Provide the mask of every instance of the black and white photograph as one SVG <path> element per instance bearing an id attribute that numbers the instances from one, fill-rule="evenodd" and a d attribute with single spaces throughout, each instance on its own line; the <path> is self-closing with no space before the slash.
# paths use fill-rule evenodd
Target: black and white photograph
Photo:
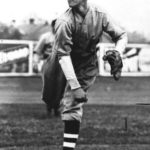
<path id="1" fill-rule="evenodd" d="M 150 150 L 150 0 L 0 0 L 0 101 L 0 150 Z"/>

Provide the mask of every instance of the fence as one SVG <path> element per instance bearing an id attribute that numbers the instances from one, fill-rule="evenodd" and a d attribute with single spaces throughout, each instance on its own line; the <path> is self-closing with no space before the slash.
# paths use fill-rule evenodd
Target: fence
<path id="1" fill-rule="evenodd" d="M 150 76 L 150 45 L 144 44 L 128 44 L 125 50 L 122 55 L 123 61 L 122 77 L 123 76 Z M 110 74 L 110 67 L 108 63 L 109 62 L 106 62 L 102 61 L 102 58 L 106 51 L 109 50 L 114 49 L 114 44 L 99 44 L 98 58 L 99 62 L 99 74 L 103 76 L 109 76 Z"/>
<path id="2" fill-rule="evenodd" d="M 0 40 L 0 76 L 32 76 L 37 75 L 39 74 L 35 73 L 32 66 L 33 62 L 33 49 L 35 44 L 36 43 L 32 41 L 12 40 Z M 142 44 L 128 44 L 122 56 L 123 58 L 123 62 L 124 66 L 122 72 L 122 76 L 150 76 L 150 45 Z M 99 44 L 98 58 L 99 64 L 99 75 L 104 76 L 110 76 L 110 67 L 108 63 L 103 61 L 102 58 L 106 51 L 110 49 L 114 49 L 114 44 Z"/>
<path id="3" fill-rule="evenodd" d="M 29 76 L 34 75 L 32 67 L 33 54 L 33 50 L 34 42 L 32 41 L 13 40 L 0 40 L 0 76 Z"/>

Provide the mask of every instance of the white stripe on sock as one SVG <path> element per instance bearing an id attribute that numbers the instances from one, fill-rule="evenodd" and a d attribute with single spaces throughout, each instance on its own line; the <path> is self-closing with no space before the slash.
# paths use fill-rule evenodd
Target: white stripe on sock
<path id="1" fill-rule="evenodd" d="M 77 143 L 65 142 L 63 143 L 63 147 L 75 148 L 76 144 Z"/>
<path id="2" fill-rule="evenodd" d="M 77 134 L 70 134 L 64 133 L 64 137 L 67 138 L 76 138 L 77 139 L 79 135 Z"/>

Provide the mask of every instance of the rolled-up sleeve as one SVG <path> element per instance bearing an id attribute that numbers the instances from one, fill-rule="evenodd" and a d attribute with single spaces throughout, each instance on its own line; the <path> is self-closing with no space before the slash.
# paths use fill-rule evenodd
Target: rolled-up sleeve
<path id="1" fill-rule="evenodd" d="M 108 14 L 104 13 L 103 16 L 103 28 L 104 32 L 108 33 L 111 37 L 114 42 L 115 42 L 116 46 L 116 50 L 120 51 L 122 53 L 124 50 L 127 44 L 128 39 L 127 37 L 127 33 L 118 25 L 112 20 Z"/>
<path id="2" fill-rule="evenodd" d="M 56 27 L 55 45 L 55 50 L 56 50 L 59 57 L 59 58 L 63 56 L 67 56 L 70 55 L 72 44 L 73 46 L 72 39 L 72 33 L 71 28 L 68 23 L 62 20 L 63 21 L 58 21 Z"/>

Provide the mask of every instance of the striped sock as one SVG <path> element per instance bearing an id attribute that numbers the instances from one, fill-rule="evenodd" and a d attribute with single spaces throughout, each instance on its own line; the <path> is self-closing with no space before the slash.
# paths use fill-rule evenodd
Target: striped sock
<path id="1" fill-rule="evenodd" d="M 64 135 L 63 150 L 74 150 L 75 148 L 79 133 L 80 123 L 81 122 L 75 121 L 65 121 L 65 126 Z"/>

